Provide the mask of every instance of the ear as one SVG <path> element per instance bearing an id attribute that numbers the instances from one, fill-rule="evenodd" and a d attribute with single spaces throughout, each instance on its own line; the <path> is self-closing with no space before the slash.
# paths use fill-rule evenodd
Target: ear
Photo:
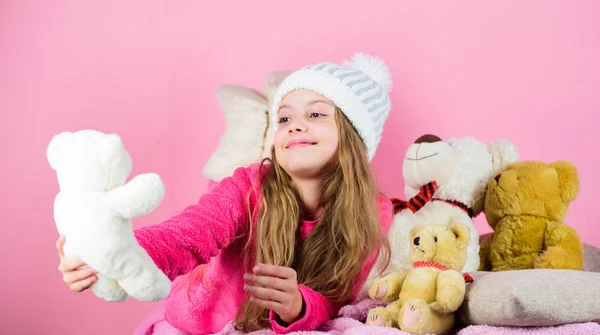
<path id="1" fill-rule="evenodd" d="M 558 175 L 559 186 L 560 188 L 561 196 L 564 202 L 568 203 L 574 200 L 578 193 L 580 184 L 579 175 L 574 165 L 567 161 L 557 161 L 550 164 L 551 168 L 555 169 Z"/>
<path id="2" fill-rule="evenodd" d="M 112 167 L 118 164 L 122 156 L 124 150 L 124 146 L 121 139 L 118 135 L 114 134 L 110 134 L 100 140 L 103 142 L 101 143 L 102 157 L 102 163 L 107 166 Z"/>
<path id="3" fill-rule="evenodd" d="M 413 227 L 410 232 L 410 240 L 408 241 L 412 241 L 415 236 L 425 225 L 417 225 Z"/>
<path id="4" fill-rule="evenodd" d="M 71 132 L 63 132 L 54 136 L 49 143 L 46 152 L 47 159 L 50 165 L 53 170 L 57 170 L 59 166 L 62 162 L 64 153 L 70 141 L 72 134 Z"/>
<path id="5" fill-rule="evenodd" d="M 240 117 L 244 117 L 248 109 L 258 109 L 266 112 L 268 107 L 265 95 L 258 91 L 253 89 L 237 85 L 223 84 L 216 90 L 215 97 L 225 117 L 227 122 L 230 117 L 237 121 Z"/>
<path id="6" fill-rule="evenodd" d="M 509 165 L 518 161 L 519 159 L 519 154 L 517 149 L 511 141 L 499 139 L 491 143 L 490 148 L 490 153 L 492 158 L 492 162 L 494 171 L 494 175 L 500 172 L 505 169 Z"/>
<path id="7" fill-rule="evenodd" d="M 283 80 L 289 76 L 293 71 L 291 70 L 283 70 L 281 71 L 276 71 L 269 74 L 265 82 L 264 88 L 264 92 L 268 102 L 268 106 L 271 106 L 274 96 L 276 92 Z"/>
<path id="8" fill-rule="evenodd" d="M 449 226 L 450 226 L 450 230 L 457 236 L 458 242 L 459 247 L 462 248 L 466 247 L 470 241 L 470 228 L 467 226 L 463 224 L 457 223 L 450 223 Z"/>

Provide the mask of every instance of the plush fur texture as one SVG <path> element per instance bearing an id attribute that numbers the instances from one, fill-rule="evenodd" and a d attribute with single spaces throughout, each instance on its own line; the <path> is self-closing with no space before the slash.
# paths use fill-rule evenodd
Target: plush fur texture
<path id="1" fill-rule="evenodd" d="M 137 242 L 132 229 L 131 219 L 152 212 L 158 205 L 164 196 L 164 186 L 159 176 L 152 173 L 138 175 L 126 184 L 126 179 L 131 172 L 132 162 L 118 135 L 108 135 L 92 130 L 83 130 L 74 133 L 64 132 L 53 137 L 47 149 L 47 158 L 52 168 L 56 170 L 60 191 L 55 198 L 54 209 L 54 217 L 59 233 L 66 236 L 64 251 L 66 257 L 82 260 L 98 272 L 98 280 L 90 287 L 95 295 L 107 301 L 122 301 L 131 296 L 141 301 L 156 301 L 164 298 L 170 293 L 170 281 L 157 267 L 150 257 Z"/>
<path id="2" fill-rule="evenodd" d="M 215 95 L 225 119 L 225 131 L 221 136 L 217 147 L 203 168 L 203 176 L 210 180 L 219 182 L 224 178 L 232 175 L 236 168 L 250 165 L 270 156 L 270 150 L 273 140 L 273 125 L 270 121 L 269 114 L 269 107 L 276 90 L 284 79 L 288 76 L 291 71 L 277 71 L 270 74 L 265 81 L 264 93 L 250 88 L 234 85 L 223 85 L 219 87 Z"/>
<path id="3" fill-rule="evenodd" d="M 417 194 L 421 186 L 431 181 L 436 181 L 438 187 L 433 198 L 460 202 L 471 208 L 474 218 L 482 211 L 488 181 L 499 171 L 508 165 L 518 160 L 517 148 L 509 141 L 497 140 L 489 146 L 471 137 L 454 138 L 444 141 L 433 135 L 424 135 L 408 148 L 403 165 L 403 175 L 405 183 L 405 195 L 408 200 Z M 390 263 L 385 273 L 392 273 L 402 268 L 407 269 L 412 267 L 409 257 L 410 245 L 406 243 L 409 239 L 411 229 L 417 225 L 457 222 L 469 226 L 471 234 L 466 263 L 462 271 L 467 272 L 479 270 L 479 236 L 472 218 L 461 208 L 442 201 L 430 201 L 415 213 L 407 209 L 396 213 L 388 235 L 392 251 Z M 367 291 L 377 273 L 372 271 L 360 295 L 361 299 L 368 295 Z"/>
<path id="4" fill-rule="evenodd" d="M 541 268 L 582 270 L 584 262 L 583 245 L 576 231 L 563 223 L 570 202 L 574 200 L 579 190 L 579 177 L 575 167 L 570 162 L 560 161 L 549 164 L 537 161 L 524 161 L 512 165 L 489 181 L 485 203 L 485 215 L 490 226 L 494 229 L 494 233 L 489 236 L 482 242 L 481 255 L 481 270 L 494 271 Z"/>
<path id="5" fill-rule="evenodd" d="M 262 93 L 245 87 L 230 85 L 221 85 L 216 94 L 216 98 L 224 115 L 225 121 L 225 131 L 219 140 L 219 144 L 203 168 L 203 175 L 210 180 L 219 181 L 228 176 L 232 175 L 234 170 L 241 166 L 247 166 L 258 161 L 262 158 L 265 133 L 269 123 L 268 114 L 267 99 Z"/>
<path id="6" fill-rule="evenodd" d="M 460 272 L 467 260 L 467 248 L 470 238 L 470 230 L 468 226 L 458 223 L 443 224 L 418 225 L 412 229 L 410 235 L 410 259 L 413 264 L 421 261 L 434 263 L 445 269 L 427 266 L 414 268 L 409 270 L 402 269 L 380 279 L 375 280 L 369 290 L 370 298 L 391 303 L 385 307 L 378 307 L 371 310 L 367 316 L 366 325 L 396 327 L 413 334 L 446 334 L 454 327 L 455 313 L 461 305 L 464 299 L 466 288 L 465 280 Z"/>

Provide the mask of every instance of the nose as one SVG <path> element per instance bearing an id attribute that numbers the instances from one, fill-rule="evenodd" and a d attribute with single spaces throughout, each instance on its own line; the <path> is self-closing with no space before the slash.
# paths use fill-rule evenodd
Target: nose
<path id="1" fill-rule="evenodd" d="M 304 132 L 307 130 L 307 127 L 305 123 L 300 121 L 295 120 L 290 124 L 289 125 L 289 132 L 292 133 L 297 132 L 295 133 Z"/>
<path id="2" fill-rule="evenodd" d="M 494 178 L 496 182 L 500 182 L 499 181 L 501 177 L 501 174 L 497 174 Z"/>
<path id="3" fill-rule="evenodd" d="M 414 245 L 418 246 L 420 241 L 420 237 L 416 237 L 413 242 L 414 244 Z"/>
<path id="4" fill-rule="evenodd" d="M 441 138 L 435 135 L 429 134 L 427 134 L 420 137 L 414 142 L 415 144 L 424 143 L 432 143 L 442 141 Z"/>
<path id="5" fill-rule="evenodd" d="M 304 127 L 295 127 L 291 129 L 290 132 L 302 132 L 306 131 L 306 128 Z"/>

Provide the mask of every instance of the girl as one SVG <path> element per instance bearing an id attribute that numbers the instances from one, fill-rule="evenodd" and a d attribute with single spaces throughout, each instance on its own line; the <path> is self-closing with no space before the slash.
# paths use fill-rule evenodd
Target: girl
<path id="1" fill-rule="evenodd" d="M 164 316 L 170 327 L 194 334 L 218 333 L 229 321 L 235 320 L 236 328 L 246 332 L 270 327 L 277 333 L 314 330 L 337 313 L 343 305 L 355 299 L 376 259 L 382 256 L 384 268 L 389 260 L 389 248 L 386 237 L 392 218 L 391 202 L 378 193 L 369 165 L 380 141 L 383 125 L 390 111 L 388 92 L 391 86 L 390 72 L 380 58 L 357 53 L 352 62 L 340 65 L 325 63 L 308 66 L 293 73 L 282 82 L 272 103 L 273 120 L 277 126 L 270 158 L 251 166 L 240 168 L 180 214 L 159 225 L 144 227 L 136 231 L 136 239 L 169 278 L 174 280 L 170 296 L 166 299 Z M 66 283 L 76 292 L 89 287 L 96 280 L 92 269 L 76 270 L 83 262 L 65 259 L 62 253 L 63 237 L 57 244 L 61 257 L 60 270 Z"/>

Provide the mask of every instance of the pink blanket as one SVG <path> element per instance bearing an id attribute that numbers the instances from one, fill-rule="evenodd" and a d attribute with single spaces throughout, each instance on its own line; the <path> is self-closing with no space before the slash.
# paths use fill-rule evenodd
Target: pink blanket
<path id="1" fill-rule="evenodd" d="M 562 334 L 579 335 L 596 335 L 600 334 L 600 325 L 596 323 L 580 323 L 551 327 L 503 327 L 481 326 L 470 326 L 458 331 L 455 335 L 550 335 Z M 400 330 L 392 328 L 367 326 L 357 320 L 349 318 L 338 318 L 328 322 L 323 326 L 322 331 L 304 332 L 290 333 L 290 335 L 321 335 L 325 334 L 338 335 L 410 335 Z M 242 335 L 242 333 L 236 332 L 229 326 L 217 335 Z M 250 333 L 250 335 L 272 335 L 276 334 L 269 329 Z"/>
<path id="2" fill-rule="evenodd" d="M 352 305 L 345 306 L 340 310 L 338 318 L 329 321 L 322 326 L 319 331 L 290 333 L 290 335 L 410 335 L 407 333 L 394 328 L 366 326 L 364 322 L 367 312 L 381 303 L 370 300 L 364 300 Z M 600 324 L 590 322 L 588 323 L 579 323 L 550 327 L 504 327 L 482 326 L 470 326 L 456 331 L 455 335 L 548 335 L 553 334 L 592 335 L 600 335 Z M 159 310 L 136 329 L 134 335 L 188 335 L 171 327 L 164 319 L 164 311 Z M 230 322 L 222 331 L 214 335 L 245 335 L 234 330 L 233 326 Z M 259 330 L 248 335 L 276 335 L 272 330 Z"/>

